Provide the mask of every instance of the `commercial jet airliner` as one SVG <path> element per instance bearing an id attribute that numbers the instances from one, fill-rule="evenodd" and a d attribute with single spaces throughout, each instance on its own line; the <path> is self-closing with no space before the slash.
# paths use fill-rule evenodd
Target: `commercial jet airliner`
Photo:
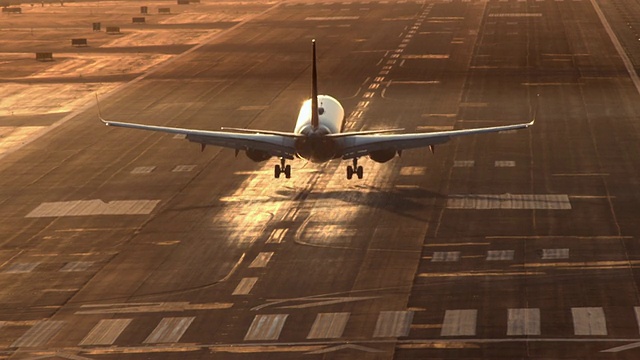
<path id="1" fill-rule="evenodd" d="M 251 160 L 258 162 L 265 161 L 273 157 L 280 158 L 280 164 L 275 165 L 274 176 L 278 179 L 282 173 L 287 178 L 291 178 L 291 166 L 286 164 L 286 160 L 292 160 L 297 157 L 316 163 L 322 163 L 335 159 L 352 160 L 352 165 L 347 166 L 346 173 L 347 179 L 352 179 L 354 174 L 361 180 L 363 176 L 363 167 L 358 165 L 358 158 L 368 155 L 373 161 L 384 163 L 401 154 L 403 150 L 428 146 L 433 151 L 435 145 L 445 143 L 454 137 L 522 129 L 534 124 L 535 118 L 529 123 L 492 127 L 424 133 L 389 134 L 403 129 L 394 129 L 348 132 L 343 132 L 345 117 L 345 112 L 340 102 L 331 96 L 318 94 L 316 62 L 316 42 L 312 40 L 312 77 L 311 98 L 305 101 L 300 109 L 294 131 L 290 132 L 237 128 L 223 128 L 219 131 L 200 130 L 147 125 L 106 120 L 99 114 L 100 121 L 109 126 L 138 129 L 185 135 L 187 140 L 201 144 L 203 151 L 207 144 L 235 149 L 237 154 L 243 150 Z"/>

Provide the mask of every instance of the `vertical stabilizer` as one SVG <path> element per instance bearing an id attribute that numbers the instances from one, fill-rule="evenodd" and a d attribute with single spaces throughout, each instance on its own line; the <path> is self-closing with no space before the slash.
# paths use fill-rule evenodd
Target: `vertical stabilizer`
<path id="1" fill-rule="evenodd" d="M 313 54 L 312 65 L 312 87 L 311 104 L 312 108 L 311 119 L 311 124 L 314 129 L 317 129 L 319 125 L 318 95 L 317 82 L 316 57 L 316 42 L 314 38 L 312 41 Z"/>

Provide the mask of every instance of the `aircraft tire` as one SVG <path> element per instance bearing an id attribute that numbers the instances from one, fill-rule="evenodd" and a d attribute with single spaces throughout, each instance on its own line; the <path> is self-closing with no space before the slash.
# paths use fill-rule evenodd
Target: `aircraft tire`
<path id="1" fill-rule="evenodd" d="M 274 176 L 275 178 L 279 178 L 282 171 L 281 172 L 281 168 L 280 165 L 275 165 Z"/>
<path id="2" fill-rule="evenodd" d="M 354 173 L 353 168 L 353 167 L 349 165 L 348 167 L 347 165 L 347 179 L 350 180 L 352 179 Z"/>
<path id="3" fill-rule="evenodd" d="M 291 167 L 290 165 L 286 165 L 284 170 L 285 176 L 287 179 L 291 178 Z"/>
<path id="4" fill-rule="evenodd" d="M 362 166 L 358 166 L 356 170 L 356 174 L 358 178 L 358 179 L 362 179 L 363 177 L 363 168 Z"/>

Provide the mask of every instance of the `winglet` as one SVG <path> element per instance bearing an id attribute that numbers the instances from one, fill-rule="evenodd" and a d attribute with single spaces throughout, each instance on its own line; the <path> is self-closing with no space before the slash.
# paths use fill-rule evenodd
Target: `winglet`
<path id="1" fill-rule="evenodd" d="M 540 95 L 539 92 L 536 96 L 535 103 L 533 108 L 532 119 L 527 125 L 527 126 L 531 126 L 534 125 L 537 116 L 539 105 L 539 101 Z"/>
<path id="2" fill-rule="evenodd" d="M 316 42 L 314 38 L 312 41 L 312 92 L 311 101 L 312 109 L 311 120 L 311 124 L 314 129 L 317 129 L 319 125 L 318 95 L 317 82 L 316 56 Z"/>
<path id="3" fill-rule="evenodd" d="M 95 93 L 95 97 L 96 99 L 98 116 L 99 120 L 105 124 L 105 125 L 109 126 L 109 122 L 102 117 L 101 113 L 100 104 L 99 102 L 97 93 Z"/>

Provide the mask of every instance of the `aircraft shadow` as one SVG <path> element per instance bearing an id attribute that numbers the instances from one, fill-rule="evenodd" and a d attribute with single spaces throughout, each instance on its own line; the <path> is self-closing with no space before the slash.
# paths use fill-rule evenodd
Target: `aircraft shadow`
<path id="1" fill-rule="evenodd" d="M 372 187 L 360 186 L 362 187 L 328 191 L 315 191 L 311 189 L 298 189 L 290 188 L 277 190 L 272 197 L 264 198 L 245 198 L 235 199 L 227 204 L 243 206 L 252 206 L 264 204 L 282 202 L 301 203 L 307 201 L 314 201 L 333 200 L 350 205 L 382 210 L 420 221 L 428 221 L 426 210 L 433 206 L 433 202 L 447 197 L 439 193 L 419 188 L 389 190 Z M 180 212 L 225 207 L 224 203 L 215 202 L 201 205 L 177 207 L 165 210 L 169 212 L 176 211 Z"/>
<path id="2" fill-rule="evenodd" d="M 362 187 L 362 189 L 350 189 L 315 192 L 311 190 L 295 191 L 297 190 L 278 190 L 277 194 L 283 196 L 282 201 L 328 200 L 334 200 L 353 205 L 388 211 L 403 216 L 412 218 L 421 221 L 426 221 L 429 219 L 418 215 L 426 214 L 426 212 L 422 211 L 434 205 L 424 200 L 430 200 L 434 201 L 446 198 L 443 194 L 419 188 L 386 190 L 375 188 Z"/>

